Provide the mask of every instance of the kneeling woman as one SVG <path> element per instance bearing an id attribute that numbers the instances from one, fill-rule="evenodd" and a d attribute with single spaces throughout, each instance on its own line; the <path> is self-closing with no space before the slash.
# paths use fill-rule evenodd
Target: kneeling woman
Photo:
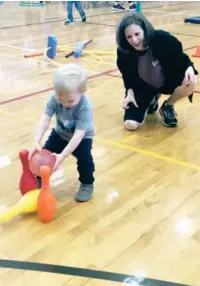
<path id="1" fill-rule="evenodd" d="M 136 130 L 143 122 L 147 113 L 155 113 L 158 109 L 158 100 L 161 94 L 171 95 L 158 110 L 163 118 L 163 124 L 168 127 L 176 127 L 178 124 L 176 113 L 174 109 L 174 105 L 178 100 L 188 96 L 190 101 L 192 101 L 192 96 L 197 84 L 197 76 L 198 72 L 195 69 L 193 64 L 190 59 L 183 51 L 182 44 L 173 36 L 167 32 L 162 30 L 155 30 L 144 16 L 135 12 L 130 12 L 121 21 L 117 29 L 116 38 L 118 46 L 117 53 L 117 65 L 122 75 L 126 91 L 126 95 L 123 106 L 125 110 L 124 121 L 125 128 L 129 130 Z"/>

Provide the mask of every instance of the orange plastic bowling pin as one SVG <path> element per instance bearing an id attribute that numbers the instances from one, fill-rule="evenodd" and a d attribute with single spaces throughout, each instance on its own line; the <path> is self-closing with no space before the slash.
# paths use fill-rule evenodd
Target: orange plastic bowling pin
<path id="1" fill-rule="evenodd" d="M 27 150 L 21 150 L 19 154 L 20 159 L 22 164 L 23 171 L 20 179 L 19 186 L 20 191 L 22 195 L 23 195 L 28 192 L 35 189 L 38 189 L 38 186 L 37 181 L 35 177 L 31 172 L 29 168 L 29 164 L 28 159 L 29 151 Z"/>
<path id="2" fill-rule="evenodd" d="M 24 214 L 33 213 L 37 211 L 37 206 L 38 198 L 40 191 L 41 190 L 37 189 L 29 192 L 24 195 L 17 204 L 7 209 L 3 210 L 0 214 L 0 222 L 5 223 L 10 221 L 20 214 Z"/>
<path id="3" fill-rule="evenodd" d="M 50 190 L 50 179 L 51 169 L 47 166 L 41 166 L 40 169 L 40 175 L 42 180 L 42 184 L 41 191 L 38 198 L 38 214 L 42 222 L 46 223 L 47 222 L 51 221 L 55 214 L 56 208 L 56 202 L 54 193 Z"/>

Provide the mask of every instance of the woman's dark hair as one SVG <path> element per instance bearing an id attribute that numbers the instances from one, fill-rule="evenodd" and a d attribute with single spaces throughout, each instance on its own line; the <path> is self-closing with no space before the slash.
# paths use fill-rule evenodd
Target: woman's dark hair
<path id="1" fill-rule="evenodd" d="M 124 52 L 128 52 L 132 50 L 133 49 L 129 43 L 128 42 L 125 35 L 125 29 L 130 25 L 134 24 L 140 26 L 144 32 L 144 40 L 143 44 L 146 48 L 149 44 L 153 36 L 154 29 L 150 22 L 141 14 L 136 12 L 130 12 L 124 16 L 119 24 L 117 28 L 116 35 L 116 41 L 119 49 Z"/>

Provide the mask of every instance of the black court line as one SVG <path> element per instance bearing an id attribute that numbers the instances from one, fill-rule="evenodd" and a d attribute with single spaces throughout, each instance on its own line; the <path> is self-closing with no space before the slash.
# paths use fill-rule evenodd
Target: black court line
<path id="1" fill-rule="evenodd" d="M 28 27 L 34 25 L 39 25 L 52 23 L 57 22 L 63 21 L 64 23 L 65 19 L 60 19 L 58 20 L 53 20 L 42 22 L 36 22 L 25 24 L 18 25 L 12 26 L 6 26 L 0 27 L 0 30 L 7 29 L 15 28 L 24 27 Z"/>
<path id="2" fill-rule="evenodd" d="M 170 34 L 179 35 L 192 37 L 196 37 L 199 38 L 200 36 L 200 35 L 190 34 L 181 33 L 177 32 L 170 31 Z M 103 23 L 88 22 L 86 23 L 88 24 L 101 25 L 111 27 L 116 27 L 116 25 L 107 24 Z M 176 24 L 175 22 L 174 24 Z M 184 25 L 184 22 L 183 23 Z"/>
<path id="3" fill-rule="evenodd" d="M 96 22 L 98 23 L 92 22 L 88 22 L 87 20 L 86 24 L 98 25 L 110 27 L 114 27 L 115 29 L 116 25 L 109 24 L 103 23 Z"/>
<path id="4" fill-rule="evenodd" d="M 18 25 L 12 26 L 6 26 L 0 27 L 0 30 L 12 28 L 26 27 L 33 25 L 39 25 L 52 23 L 57 22 L 65 21 L 65 18 L 61 19 L 53 20 L 48 21 L 40 22 L 36 22 L 32 23 Z M 113 11 L 101 14 L 87 15 L 87 18 L 91 17 L 102 16 L 112 14 L 120 14 L 128 12 L 126 10 L 124 11 Z M 163 7 L 162 5 L 158 5 L 158 6 L 143 8 L 143 10 L 148 10 L 146 11 L 153 9 Z M 190 4 L 190 2 L 186 3 L 181 3 L 183 6 L 183 4 L 186 5 Z M 179 5 L 179 3 L 177 3 L 170 6 L 168 7 Z M 75 20 L 78 19 L 80 19 L 80 17 L 76 17 Z M 165 11 L 169 13 L 171 12 L 169 11 Z M 108 7 L 111 9 L 112 9 L 112 7 Z M 92 23 L 90 24 L 96 24 L 94 23 L 90 22 Z M 100 24 L 103 25 L 105 24 Z"/>
<path id="5" fill-rule="evenodd" d="M 61 22 L 67 20 L 64 18 L 62 19 L 52 20 L 41 22 L 36 22 L 25 24 L 18 25 L 12 26 L 14 25 L 10 26 L 6 26 L 0 27 L 0 30 L 12 28 L 27 27 L 34 25 L 40 25 L 52 23 Z M 112 12 L 106 12 L 108 13 L 101 14 L 87 15 L 87 18 L 101 16 L 112 14 L 114 13 Z M 77 18 L 73 18 L 76 20 L 81 19 L 80 17 L 75 17 Z M 125 11 L 118 11 L 120 12 L 116 12 L 118 13 L 122 13 Z M 86 23 L 88 23 L 87 21 Z"/>
<path id="6" fill-rule="evenodd" d="M 171 32 L 170 30 L 170 33 L 177 35 L 187 36 L 196 37 L 200 37 L 200 35 L 188 34 L 176 32 Z"/>
<path id="7" fill-rule="evenodd" d="M 88 24 L 99 25 L 103 26 L 112 27 L 116 28 L 116 25 L 109 24 L 96 22 L 87 22 L 89 21 L 85 22 Z M 200 35 L 188 34 L 176 32 L 170 31 L 170 34 L 179 35 L 186 36 L 195 37 L 199 38 L 200 36 Z M 176 24 L 175 22 L 174 24 Z M 184 22 L 183 23 L 184 25 Z"/>
<path id="8" fill-rule="evenodd" d="M 0 259 L 0 267 L 3 268 L 34 271 L 49 273 L 61 274 L 95 279 L 106 280 L 115 282 L 119 282 L 127 284 L 132 284 L 137 283 L 142 286 L 192 286 L 188 285 L 171 282 L 158 280 L 154 279 L 137 277 L 137 276 L 123 274 L 103 271 L 80 268 L 48 264 L 38 263 L 32 262 L 28 262 L 12 260 Z"/>
<path id="9" fill-rule="evenodd" d="M 163 5 L 157 5 L 159 6 L 154 6 L 150 7 L 142 8 L 142 12 L 144 10 L 151 10 L 152 9 L 153 10 L 155 8 L 163 8 Z M 176 3 L 169 5 L 169 8 L 179 5 L 180 5 L 180 1 L 179 3 Z M 192 2 L 189 1 L 187 2 L 181 2 L 181 5 L 188 5 Z M 168 10 L 164 10 L 162 11 L 166 11 Z M 172 0 L 171 4 L 173 2 Z M 172 11 L 167 11 L 170 12 Z"/>

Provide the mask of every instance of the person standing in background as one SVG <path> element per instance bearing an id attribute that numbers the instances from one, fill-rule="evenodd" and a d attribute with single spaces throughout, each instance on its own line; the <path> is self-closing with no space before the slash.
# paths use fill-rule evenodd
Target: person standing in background
<path id="1" fill-rule="evenodd" d="M 114 10 L 123 11 L 125 10 L 124 5 L 121 4 L 121 1 L 114 1 L 112 9 Z M 128 1 L 129 11 L 136 10 L 136 3 L 133 1 Z"/>
<path id="2" fill-rule="evenodd" d="M 67 8 L 67 18 L 68 18 L 64 23 L 65 25 L 72 24 L 74 23 L 73 12 L 73 4 L 74 4 L 80 15 L 82 19 L 82 22 L 86 22 L 86 15 L 82 7 L 82 5 L 81 1 L 68 1 L 66 2 Z"/>

